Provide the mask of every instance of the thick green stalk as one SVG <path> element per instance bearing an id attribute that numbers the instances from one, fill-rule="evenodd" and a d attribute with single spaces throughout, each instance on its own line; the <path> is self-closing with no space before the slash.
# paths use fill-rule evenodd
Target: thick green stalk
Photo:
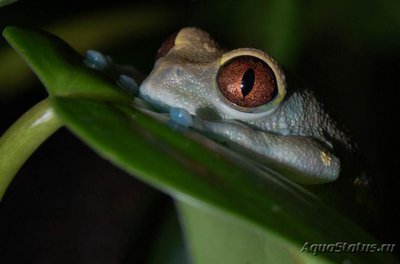
<path id="1" fill-rule="evenodd" d="M 54 112 L 48 99 L 47 98 L 33 107 L 15 122 L 0 138 L 0 201 L 3 196 L 12 179 L 19 169 L 36 149 L 62 125 L 59 119 Z"/>

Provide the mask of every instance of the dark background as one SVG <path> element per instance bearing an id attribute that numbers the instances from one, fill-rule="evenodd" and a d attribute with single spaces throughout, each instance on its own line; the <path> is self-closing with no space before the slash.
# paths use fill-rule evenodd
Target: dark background
<path id="1" fill-rule="evenodd" d="M 400 2 L 395 0 L 335 1 L 300 0 L 232 1 L 225 3 L 214 1 L 115 1 L 111 3 L 72 1 L 39 1 L 21 1 L 0 9 L 0 30 L 9 25 L 47 29 L 60 36 L 81 52 L 89 48 L 98 49 L 111 55 L 118 62 L 132 64 L 146 74 L 151 70 L 155 53 L 164 38 L 184 26 L 198 26 L 210 32 L 222 46 L 227 48 L 254 47 L 265 50 L 306 85 L 313 88 L 335 117 L 345 125 L 380 178 L 385 197 L 382 216 L 385 223 L 379 236 L 383 243 L 398 243 L 400 233 L 396 218 L 399 211 L 399 174 L 397 170 L 400 156 L 398 150 L 398 91 L 400 80 Z M 129 263 L 157 263 L 154 252 L 172 247 L 177 259 L 182 259 L 178 221 L 173 212 L 173 204 L 168 197 L 139 182 L 100 158 L 65 129 L 61 129 L 32 156 L 17 175 L 0 204 L 0 263 Z M 2 38 L 0 44 L 0 133 L 4 132 L 17 118 L 47 95 L 40 83 L 23 65 Z M 81 37 L 86 27 L 95 35 L 106 31 L 102 26 L 90 28 L 90 20 L 120 9 L 141 11 L 158 26 L 148 30 L 111 36 L 107 41 L 89 42 Z M 116 29 L 122 25 L 115 24 Z"/>

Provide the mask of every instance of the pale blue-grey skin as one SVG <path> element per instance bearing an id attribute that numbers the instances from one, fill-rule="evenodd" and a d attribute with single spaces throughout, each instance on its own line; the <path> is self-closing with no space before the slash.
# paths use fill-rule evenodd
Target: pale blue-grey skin
<path id="1" fill-rule="evenodd" d="M 290 86 L 284 99 L 276 105 L 245 110 L 232 106 L 220 92 L 216 82 L 216 78 L 220 63 L 221 57 L 228 53 L 220 49 L 207 33 L 195 28 L 184 28 L 178 34 L 175 41 L 175 46 L 163 57 L 156 62 L 152 71 L 139 87 L 139 96 L 159 108 L 171 112 L 171 118 L 182 125 L 191 127 L 212 134 L 236 150 L 267 164 L 271 162 L 280 164 L 296 173 L 288 173 L 293 181 L 305 184 L 314 184 L 330 182 L 335 180 L 339 177 L 340 169 L 340 159 L 333 154 L 334 150 L 333 142 L 341 144 L 351 152 L 351 144 L 349 139 L 324 110 L 323 105 L 318 101 L 310 90 L 290 91 Z M 229 56 L 252 54 L 258 54 L 262 51 L 251 49 L 240 49 L 229 52 Z M 283 73 L 277 70 L 278 78 L 284 79 Z"/>

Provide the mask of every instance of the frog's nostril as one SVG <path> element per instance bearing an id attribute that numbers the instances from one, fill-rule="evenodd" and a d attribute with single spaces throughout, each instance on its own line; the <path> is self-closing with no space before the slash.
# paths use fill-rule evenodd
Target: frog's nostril
<path id="1" fill-rule="evenodd" d="M 181 77 L 183 75 L 183 71 L 181 67 L 176 67 L 175 72 L 175 73 L 177 77 Z"/>

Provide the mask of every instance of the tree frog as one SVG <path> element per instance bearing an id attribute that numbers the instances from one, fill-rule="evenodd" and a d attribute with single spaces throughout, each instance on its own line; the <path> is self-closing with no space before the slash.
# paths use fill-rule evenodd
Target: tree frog
<path id="1" fill-rule="evenodd" d="M 221 48 L 208 33 L 197 28 L 183 28 L 164 42 L 157 54 L 157 60 L 152 71 L 139 87 L 138 96 L 162 111 L 170 112 L 170 118 L 179 124 L 207 132 L 233 148 L 261 162 L 279 164 L 295 172 L 287 174 L 295 181 L 304 184 L 315 184 L 331 182 L 338 179 L 342 164 L 336 154 L 337 148 L 351 151 L 354 147 L 349 138 L 325 110 L 323 105 L 316 98 L 311 90 L 301 89 L 287 85 L 285 76 L 280 66 L 271 56 L 260 50 L 252 48 L 241 48 L 228 51 Z M 87 59 L 92 67 L 103 69 L 111 63 L 110 59 L 94 52 L 88 52 Z M 118 78 L 121 85 L 131 90 L 137 87 L 135 82 L 126 75 L 122 75 Z"/>

